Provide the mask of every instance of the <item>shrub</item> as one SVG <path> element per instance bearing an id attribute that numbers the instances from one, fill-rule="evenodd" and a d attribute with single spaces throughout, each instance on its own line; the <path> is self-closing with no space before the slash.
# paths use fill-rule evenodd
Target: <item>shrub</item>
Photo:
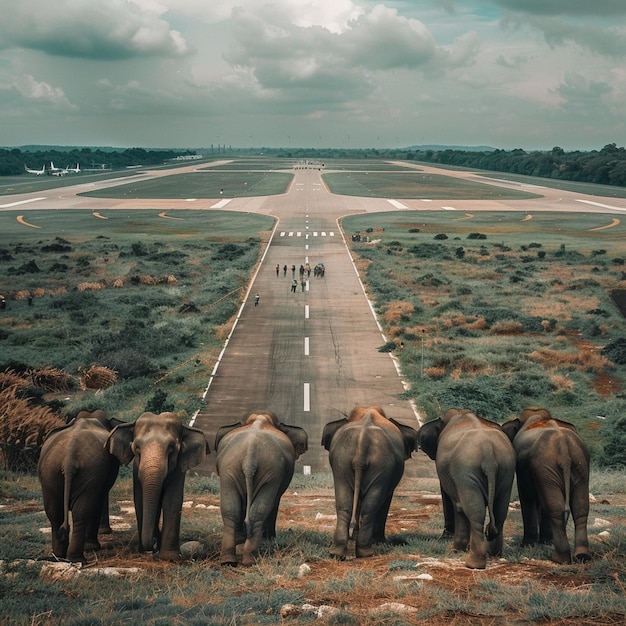
<path id="1" fill-rule="evenodd" d="M 602 355 L 614 363 L 620 365 L 626 365 L 626 338 L 618 338 L 618 339 L 606 345 L 601 351 Z"/>

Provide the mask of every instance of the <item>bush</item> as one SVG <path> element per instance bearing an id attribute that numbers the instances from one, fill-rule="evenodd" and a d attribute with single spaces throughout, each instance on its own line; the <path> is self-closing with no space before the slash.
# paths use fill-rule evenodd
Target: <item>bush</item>
<path id="1" fill-rule="evenodd" d="M 605 346 L 601 351 L 602 356 L 604 356 L 612 362 L 619 365 L 626 365 L 626 338 L 619 338 Z"/>

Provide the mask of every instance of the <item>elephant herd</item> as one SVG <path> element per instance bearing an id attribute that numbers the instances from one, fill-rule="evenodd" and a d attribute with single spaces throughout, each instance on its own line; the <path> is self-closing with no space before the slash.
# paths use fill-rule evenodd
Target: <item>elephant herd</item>
<path id="1" fill-rule="evenodd" d="M 488 557 L 502 554 L 504 525 L 516 474 L 524 528 L 523 544 L 552 543 L 555 563 L 571 563 L 572 556 L 565 528 L 571 513 L 574 524 L 574 560 L 590 560 L 587 527 L 589 508 L 589 452 L 573 425 L 553 418 L 545 408 L 524 409 L 519 418 L 501 424 L 480 418 L 469 410 L 452 409 L 416 430 L 387 417 L 380 407 L 355 407 L 348 417 L 325 424 L 321 445 L 328 451 L 334 484 L 337 521 L 329 551 L 332 558 L 346 559 L 349 542 L 353 540 L 356 558 L 374 555 L 373 544 L 385 541 L 385 526 L 393 494 L 403 474 L 405 461 L 419 448 L 435 461 L 441 489 L 444 518 L 444 537 L 452 537 L 454 551 L 468 551 L 466 567 L 485 569 Z M 56 558 L 85 563 L 85 550 L 99 549 L 98 532 L 109 532 L 108 495 L 117 477 L 120 465 L 133 462 L 133 493 L 140 548 L 166 560 L 178 560 L 181 515 L 186 471 L 202 462 L 210 450 L 203 431 L 183 426 L 173 413 L 145 413 L 129 424 L 96 412 L 83 411 L 66 426 L 51 431 L 43 445 L 38 466 L 45 512 L 52 526 L 52 551 Z M 262 538 L 275 538 L 279 503 L 292 478 L 296 459 L 309 449 L 307 433 L 300 427 L 284 424 L 272 412 L 260 412 L 218 430 L 215 439 L 223 529 L 221 565 L 254 564 Z"/>

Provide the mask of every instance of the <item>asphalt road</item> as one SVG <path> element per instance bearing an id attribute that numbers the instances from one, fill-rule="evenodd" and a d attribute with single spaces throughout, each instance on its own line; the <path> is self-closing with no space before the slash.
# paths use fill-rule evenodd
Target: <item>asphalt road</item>
<path id="1" fill-rule="evenodd" d="M 393 200 L 332 195 L 326 188 L 317 169 L 295 170 L 295 179 L 285 195 L 253 198 L 180 200 L 145 200 L 84 198 L 75 194 L 100 187 L 129 183 L 129 178 L 77 185 L 35 193 L 6 196 L 0 200 L 0 210 L 59 209 L 205 209 L 216 208 L 265 214 L 277 217 L 276 228 L 206 392 L 206 408 L 197 415 L 195 425 L 205 431 L 213 449 L 214 434 L 220 426 L 238 421 L 252 411 L 272 410 L 283 422 L 305 428 L 309 437 L 309 451 L 298 460 L 297 472 L 309 467 L 312 473 L 330 470 L 326 452 L 320 445 L 324 423 L 347 415 L 355 405 L 380 405 L 389 416 L 417 428 L 418 416 L 409 402 L 398 399 L 405 389 L 391 354 L 377 352 L 384 341 L 336 221 L 339 217 L 354 213 L 406 210 L 522 211 L 528 214 L 541 211 L 607 213 L 614 221 L 626 212 L 626 200 L 580 194 L 552 188 L 506 181 L 470 172 L 456 172 L 422 165 L 414 166 L 424 171 L 532 191 L 544 195 L 539 199 L 509 200 L 467 200 L 447 201 L 427 199 Z M 281 268 L 308 264 L 313 268 L 320 261 L 327 268 L 323 278 L 310 277 L 303 291 L 299 283 L 295 293 L 291 293 L 291 268 L 285 277 Z M 406 475 L 433 477 L 434 466 L 423 453 L 416 453 L 406 466 Z M 181 169 L 141 173 L 140 178 L 192 171 L 198 166 L 186 166 Z M 213 451 L 201 471 L 214 472 L 215 456 Z M 254 307 L 254 294 L 260 295 L 259 305 Z M 281 269 L 277 277 L 275 269 L 277 263 Z"/>
<path id="2" fill-rule="evenodd" d="M 380 405 L 389 416 L 415 427 L 419 424 L 410 402 L 397 399 L 404 389 L 391 355 L 377 350 L 385 342 L 366 297 L 337 223 L 337 216 L 363 211 L 357 199 L 332 195 L 325 188 L 318 170 L 296 170 L 294 180 L 287 194 L 268 198 L 255 210 L 276 216 L 278 223 L 206 396 L 206 408 L 198 414 L 195 425 L 207 433 L 212 444 L 218 426 L 238 421 L 252 411 L 271 410 L 285 423 L 303 427 L 309 435 L 309 451 L 299 459 L 297 471 L 329 471 L 327 452 L 320 446 L 324 423 L 346 416 L 357 405 Z M 325 277 L 315 277 L 313 270 L 303 289 L 298 269 L 307 263 L 313 268 L 318 263 L 324 263 Z M 298 283 L 295 293 L 291 291 L 293 265 Z M 214 469 L 214 455 L 210 455 L 205 470 Z M 253 304 L 256 292 L 260 295 L 258 307 Z"/>

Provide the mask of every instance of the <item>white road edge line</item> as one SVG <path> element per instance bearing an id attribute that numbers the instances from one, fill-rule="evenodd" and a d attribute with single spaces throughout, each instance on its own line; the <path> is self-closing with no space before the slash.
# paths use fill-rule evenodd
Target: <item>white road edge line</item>
<path id="1" fill-rule="evenodd" d="M 592 201 L 581 199 L 575 199 L 576 202 L 582 203 L 599 207 L 609 209 L 621 211 L 626 211 L 626 208 L 612 206 Z"/>
<path id="2" fill-rule="evenodd" d="M 44 197 L 36 197 L 38 198 L 33 198 L 25 200 L 13 202 L 11 203 L 0 205 L 0 208 L 9 208 L 34 202 L 43 200 L 47 199 Z"/>

